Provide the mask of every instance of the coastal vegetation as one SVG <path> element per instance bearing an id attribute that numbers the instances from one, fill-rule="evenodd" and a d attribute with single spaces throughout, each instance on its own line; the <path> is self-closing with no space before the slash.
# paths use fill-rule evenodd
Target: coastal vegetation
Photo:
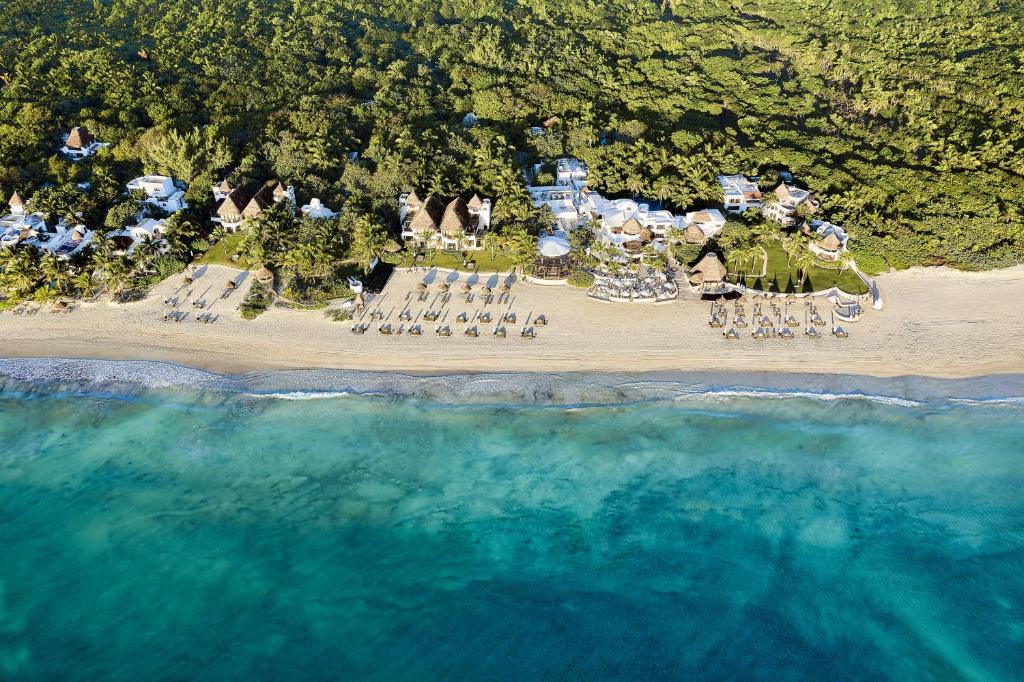
<path id="1" fill-rule="evenodd" d="M 824 213 L 849 231 L 851 252 L 862 271 L 944 264 L 970 269 L 1000 267 L 1024 261 L 1024 77 L 1020 5 L 971 0 L 949 9 L 894 0 L 789 3 L 755 0 L 741 9 L 722 0 L 684 6 L 674 2 L 610 0 L 579 5 L 532 0 L 361 3 L 350 0 L 188 2 L 141 0 L 9 0 L 0 7 L 0 193 L 30 196 L 30 209 L 105 229 L 125 224 L 138 198 L 124 196 L 124 182 L 141 173 L 165 173 L 188 183 L 188 209 L 170 218 L 165 254 L 146 248 L 126 255 L 100 241 L 74 258 L 44 265 L 23 249 L 3 255 L 4 284 L 12 296 L 44 299 L 137 289 L 148 277 L 179 270 L 199 255 L 202 262 L 272 267 L 284 289 L 309 301 L 332 295 L 350 272 L 367 269 L 378 257 L 398 261 L 407 255 L 394 253 L 398 193 L 415 189 L 447 196 L 474 191 L 494 198 L 495 243 L 472 256 L 478 269 L 528 269 L 538 229 L 547 223 L 524 190 L 522 169 L 570 154 L 588 163 L 591 186 L 610 196 L 645 196 L 676 210 L 719 202 L 718 173 L 759 175 L 765 188 L 789 170 L 821 200 Z M 337 219 L 313 221 L 270 209 L 238 236 L 213 230 L 211 185 L 225 178 L 236 184 L 271 176 L 295 186 L 301 202 L 315 195 L 341 212 Z M 62 134 L 77 124 L 110 145 L 75 163 L 57 154 Z M 770 280 L 820 283 L 830 272 L 769 257 Z M 775 236 L 758 232 L 756 216 L 745 221 L 733 248 L 774 250 Z M 459 256 L 432 252 L 438 265 Z M 697 258 L 680 244 L 673 255 Z"/>

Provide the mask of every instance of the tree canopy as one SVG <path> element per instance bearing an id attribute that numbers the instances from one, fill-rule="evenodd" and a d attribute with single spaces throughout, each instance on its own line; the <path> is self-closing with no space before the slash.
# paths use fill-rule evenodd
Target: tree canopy
<path id="1" fill-rule="evenodd" d="M 773 174 L 786 168 L 821 199 L 826 216 L 849 229 L 854 255 L 898 267 L 944 263 L 974 269 L 1024 261 L 1024 89 L 1022 4 L 970 0 L 953 5 L 902 0 L 750 0 L 741 4 L 717 0 L 594 0 L 577 4 L 542 0 L 87 0 L 9 0 L 0 7 L 0 190 L 30 196 L 50 187 L 36 202 L 55 215 L 77 211 L 101 225 L 124 180 L 144 170 L 171 173 L 194 184 L 188 196 L 197 213 L 209 209 L 209 183 L 225 174 L 280 178 L 301 192 L 393 226 L 398 192 L 414 188 L 451 195 L 472 190 L 494 198 L 496 224 L 521 225 L 531 213 L 520 175 L 523 165 L 571 153 L 588 162 L 593 186 L 607 194 L 642 194 L 681 209 L 718 200 L 717 173 Z M 80 124 L 112 147 L 76 165 L 56 158 L 61 132 Z M 560 121 L 538 136 L 528 131 L 554 116 Z M 469 110 L 480 120 L 469 128 L 462 123 Z M 88 192 L 73 190 L 83 180 L 92 186 Z"/>

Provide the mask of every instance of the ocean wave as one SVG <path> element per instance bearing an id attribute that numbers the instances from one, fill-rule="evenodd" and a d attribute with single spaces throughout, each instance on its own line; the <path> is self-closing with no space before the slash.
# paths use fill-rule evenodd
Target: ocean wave
<path id="1" fill-rule="evenodd" d="M 161 362 L 139 361 L 116 361 L 81 359 L 20 358 L 16 359 L 0 359 L 0 377 L 27 384 L 94 386 L 109 386 L 113 385 L 132 386 L 143 389 L 159 389 L 177 387 L 200 387 L 215 386 L 223 382 L 223 378 L 218 375 L 200 370 Z"/>
<path id="2" fill-rule="evenodd" d="M 437 375 L 335 370 L 286 370 L 224 376 L 186 367 L 149 361 L 62 360 L 40 359 L 0 359 L 1 390 L 15 384 L 73 387 L 88 390 L 137 392 L 152 389 L 222 391 L 257 400 L 312 401 L 364 397 L 419 400 L 441 404 L 548 405 L 566 407 L 683 401 L 724 401 L 750 399 L 801 399 L 832 402 L 856 400 L 909 408 L 955 403 L 965 405 L 1024 405 L 1024 377 L 1016 376 L 955 380 L 902 377 L 887 379 L 841 375 L 697 372 L 621 373 L 502 373 Z"/>
<path id="3" fill-rule="evenodd" d="M 746 389 L 711 389 L 706 391 L 679 396 L 679 401 L 694 398 L 728 399 L 745 398 L 759 399 L 764 398 L 777 399 L 800 398 L 829 402 L 833 401 L 860 400 L 882 404 L 906 407 L 918 407 L 928 404 L 928 401 L 910 399 L 884 395 L 846 392 L 842 393 L 814 392 L 795 390 L 772 390 L 748 388 Z"/>

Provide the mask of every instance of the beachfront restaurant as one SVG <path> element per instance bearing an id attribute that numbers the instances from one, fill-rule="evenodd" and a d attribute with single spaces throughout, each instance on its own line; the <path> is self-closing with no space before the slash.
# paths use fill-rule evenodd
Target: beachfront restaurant
<path id="1" fill-rule="evenodd" d="M 547 236 L 541 238 L 538 243 L 533 275 L 535 279 L 553 282 L 567 280 L 572 268 L 571 255 L 571 248 L 567 240 L 558 236 Z"/>

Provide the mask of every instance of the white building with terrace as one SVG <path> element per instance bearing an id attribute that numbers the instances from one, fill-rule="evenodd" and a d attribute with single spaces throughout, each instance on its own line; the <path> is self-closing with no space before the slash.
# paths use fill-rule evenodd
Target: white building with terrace
<path id="1" fill-rule="evenodd" d="M 156 175 L 146 175 L 131 180 L 126 186 L 130 192 L 142 192 L 146 197 L 145 202 L 159 208 L 167 213 L 174 213 L 188 207 L 185 197 L 186 185 L 168 176 Z"/>
<path id="2" fill-rule="evenodd" d="M 723 191 L 723 203 L 727 212 L 740 214 L 751 208 L 756 208 L 762 205 L 763 196 L 756 182 L 742 175 L 719 175 L 717 179 Z"/>
<path id="3" fill-rule="evenodd" d="M 762 210 L 764 215 L 786 227 L 791 227 L 797 223 L 797 213 L 803 206 L 809 215 L 815 214 L 820 205 L 817 199 L 808 191 L 786 183 L 781 183 L 773 192 L 771 197 L 765 202 Z"/>

